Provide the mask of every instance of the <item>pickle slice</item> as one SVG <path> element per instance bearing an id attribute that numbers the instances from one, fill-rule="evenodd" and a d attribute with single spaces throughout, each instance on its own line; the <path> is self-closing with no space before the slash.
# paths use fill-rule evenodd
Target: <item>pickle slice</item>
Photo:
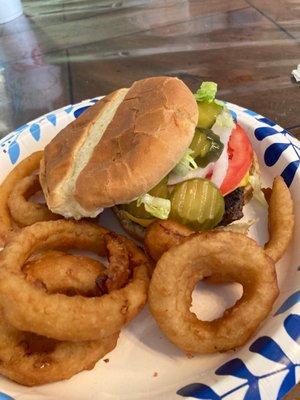
<path id="1" fill-rule="evenodd" d="M 175 220 L 197 231 L 209 230 L 215 227 L 222 219 L 225 210 L 224 199 L 219 190 L 213 183 L 205 179 L 193 179 L 176 185 L 171 195 L 171 207 L 170 218 Z"/>
<path id="2" fill-rule="evenodd" d="M 220 112 L 221 112 L 223 107 L 221 105 L 217 104 L 214 101 L 209 103 L 207 102 L 198 102 L 198 110 L 199 114 L 197 126 L 199 128 L 211 128 L 216 120 L 216 118 Z"/>
<path id="3" fill-rule="evenodd" d="M 189 147 L 193 151 L 192 155 L 195 160 L 198 157 L 203 157 L 207 154 L 210 149 L 211 145 L 211 141 L 207 138 L 206 130 L 202 129 L 196 128 L 194 136 L 192 141 Z"/>
<path id="4" fill-rule="evenodd" d="M 156 186 L 149 191 L 149 194 L 152 196 L 157 197 L 164 198 L 166 199 L 170 197 L 169 194 L 168 185 L 167 187 L 168 178 L 167 176 L 161 180 Z"/>
<path id="5" fill-rule="evenodd" d="M 144 206 L 142 203 L 139 207 L 137 204 L 136 200 L 128 204 L 124 204 L 120 207 L 126 211 L 134 217 L 136 218 L 143 219 L 148 219 L 146 218 L 152 219 L 154 218 L 151 214 L 146 211 Z M 156 186 L 149 191 L 149 194 L 156 197 L 164 198 L 168 199 L 170 196 L 169 191 L 167 185 L 168 178 L 166 176 L 164 179 L 159 182 Z"/>
<path id="6" fill-rule="evenodd" d="M 192 142 L 190 147 L 193 151 L 193 156 L 195 161 L 199 167 L 203 168 L 211 162 L 216 161 L 220 156 L 223 150 L 224 146 L 220 139 L 220 137 L 212 132 L 210 129 L 201 129 L 197 128 Z"/>

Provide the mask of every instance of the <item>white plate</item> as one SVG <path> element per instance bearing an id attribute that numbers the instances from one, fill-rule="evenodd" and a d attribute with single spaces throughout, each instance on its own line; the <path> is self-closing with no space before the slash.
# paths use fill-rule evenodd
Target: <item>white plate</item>
<path id="1" fill-rule="evenodd" d="M 23 387 L 1 377 L 0 382 L 0 400 L 12 398 L 18 400 L 62 400 L 155 399 L 159 400 L 179 399 L 184 397 L 217 400 L 223 399 L 238 400 L 273 400 L 280 399 L 299 381 L 300 348 L 299 344 L 300 328 L 300 271 L 300 252 L 295 240 L 299 238 L 300 220 L 300 173 L 298 169 L 300 161 L 300 143 L 286 131 L 271 121 L 251 111 L 228 103 L 228 105 L 238 122 L 246 129 L 259 159 L 265 183 L 270 184 L 274 176 L 281 174 L 289 185 L 295 202 L 296 230 L 293 242 L 284 258 L 277 266 L 280 288 L 280 295 L 271 314 L 254 337 L 242 348 L 235 352 L 189 358 L 169 342 L 160 331 L 146 308 L 121 334 L 117 348 L 107 356 L 109 363 L 100 361 L 92 371 L 82 372 L 69 380 L 34 388 Z M 98 99 L 89 100 L 54 111 L 19 128 L 0 141 L 0 183 L 17 163 L 33 152 L 42 149 L 58 132 Z M 199 285 L 193 299 L 201 299 L 196 308 L 202 318 L 213 318 L 220 314 L 225 308 L 233 304 L 240 292 L 238 285 L 224 285 L 222 289 L 210 290 L 204 285 Z M 262 243 L 266 240 L 266 211 L 253 202 L 247 209 L 248 216 L 254 213 L 261 218 L 250 233 Z M 106 210 L 100 218 L 101 223 L 120 232 L 121 228 L 110 212 Z"/>

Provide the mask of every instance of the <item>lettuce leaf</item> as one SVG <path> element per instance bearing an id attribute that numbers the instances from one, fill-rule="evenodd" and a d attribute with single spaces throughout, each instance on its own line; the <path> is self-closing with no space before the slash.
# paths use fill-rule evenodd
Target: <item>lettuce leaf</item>
<path id="1" fill-rule="evenodd" d="M 172 171 L 172 174 L 183 176 L 187 175 L 189 171 L 193 170 L 198 168 L 197 164 L 194 160 L 192 156 L 193 152 L 194 151 L 189 148 L 188 148 L 180 161 L 175 167 Z"/>
<path id="2" fill-rule="evenodd" d="M 137 199 L 137 205 L 139 206 L 144 203 L 145 210 L 155 217 L 159 218 L 160 219 L 167 219 L 169 215 L 171 208 L 171 201 L 167 199 L 152 196 L 147 193 Z"/>
<path id="3" fill-rule="evenodd" d="M 213 101 L 214 101 L 217 91 L 217 84 L 214 82 L 204 81 L 199 88 L 194 96 L 197 101 L 204 101 L 210 103 Z"/>
<path id="4" fill-rule="evenodd" d="M 225 105 L 224 101 L 216 99 L 214 100 L 215 104 L 216 104 L 222 107 L 225 107 Z"/>
<path id="5" fill-rule="evenodd" d="M 225 106 L 219 115 L 218 115 L 214 124 L 211 129 L 212 129 L 213 133 L 219 136 L 224 146 L 221 154 L 218 160 L 214 163 L 213 173 L 211 177 L 211 181 L 219 188 L 220 188 L 222 184 L 227 173 L 228 167 L 228 152 L 227 154 L 228 145 L 231 133 L 235 125 L 233 119 L 229 110 Z"/>
<path id="6" fill-rule="evenodd" d="M 229 110 L 225 107 L 224 107 L 222 111 L 217 117 L 215 122 L 211 129 L 215 134 L 215 130 L 219 130 L 221 128 L 231 129 L 232 130 L 235 126 L 235 124 L 231 114 Z"/>
<path id="7" fill-rule="evenodd" d="M 268 207 L 268 204 L 265 198 L 264 194 L 261 189 L 261 178 L 259 174 L 254 170 L 250 175 L 249 178 L 249 182 L 253 189 L 253 198 L 255 198 L 262 206 L 267 207 Z"/>

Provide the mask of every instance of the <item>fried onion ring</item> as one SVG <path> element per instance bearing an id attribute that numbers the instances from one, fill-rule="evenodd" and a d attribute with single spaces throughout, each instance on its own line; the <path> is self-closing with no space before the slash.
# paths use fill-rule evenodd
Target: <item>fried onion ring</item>
<path id="1" fill-rule="evenodd" d="M 293 201 L 289 190 L 282 177 L 278 176 L 274 180 L 271 194 L 269 200 L 269 205 L 268 226 L 270 239 L 265 245 L 265 253 L 276 262 L 282 257 L 288 246 L 292 238 L 294 227 L 294 220 Z"/>
<path id="2" fill-rule="evenodd" d="M 0 187 L 0 245 L 3 245 L 7 239 L 7 238 L 13 230 L 13 222 L 10 214 L 9 209 L 7 204 L 9 196 L 17 182 L 26 176 L 30 175 L 39 168 L 40 161 L 43 153 L 41 150 L 32 154 L 28 157 L 22 161 L 12 170 L 1 184 Z"/>
<path id="3" fill-rule="evenodd" d="M 5 317 L 11 325 L 18 329 L 28 331 L 60 340 L 78 341 L 89 340 L 97 340 L 120 331 L 123 325 L 132 320 L 145 304 L 149 282 L 148 267 L 148 261 L 143 252 L 127 239 L 123 238 L 128 254 L 132 277 L 125 286 L 101 297 L 95 297 L 89 298 L 81 296 L 68 297 L 60 294 L 51 294 L 45 293 L 25 280 L 22 268 L 29 256 L 34 252 L 46 249 L 55 249 L 78 248 L 93 251 L 102 256 L 106 254 L 105 229 L 91 223 L 59 220 L 55 221 L 41 222 L 25 228 L 19 233 L 15 235 L 2 251 L 0 263 L 1 272 L 0 281 L 0 300 Z"/>
<path id="4" fill-rule="evenodd" d="M 126 243 L 118 237 L 119 236 L 112 233 L 105 236 L 108 253 L 109 265 L 107 276 L 106 285 L 108 292 L 109 292 L 123 286 L 127 281 L 130 275 L 129 260 L 129 255 L 126 249 Z"/>
<path id="5" fill-rule="evenodd" d="M 268 224 L 270 240 L 264 245 L 265 253 L 276 262 L 282 257 L 288 246 L 292 238 L 294 226 L 293 201 L 289 190 L 281 176 L 274 178 L 273 188 L 268 190 L 269 206 Z M 149 255 L 157 262 L 165 251 L 170 248 L 179 244 L 187 237 L 195 232 L 181 224 L 171 220 L 158 220 L 147 227 L 145 238 L 145 247 Z M 230 225 L 224 228 L 218 230 L 227 230 Z"/>
<path id="6" fill-rule="evenodd" d="M 12 217 L 17 224 L 21 226 L 28 226 L 41 221 L 46 221 L 55 220 L 62 217 L 51 212 L 45 204 L 40 204 L 27 200 L 34 194 L 41 190 L 41 188 L 38 175 L 32 175 L 24 178 L 17 182 L 15 186 L 9 196 L 8 201 L 8 205 L 10 213 Z"/>
<path id="7" fill-rule="evenodd" d="M 118 333 L 97 341 L 73 342 L 61 342 L 27 332 L 19 331 L 9 325 L 1 317 L 0 324 L 0 373 L 21 384 L 28 386 L 34 386 L 66 379 L 83 370 L 92 369 L 96 362 L 116 346 L 118 337 Z M 88 257 L 76 256 L 56 251 L 49 251 L 33 257 L 25 266 L 23 270 L 26 276 L 26 280 L 51 293 L 55 292 L 66 293 L 74 292 L 86 294 L 96 290 L 95 280 L 98 275 L 104 272 L 104 266 L 99 262 Z"/>
<path id="8" fill-rule="evenodd" d="M 0 354 L 1 358 L 0 369 L 1 374 L 20 384 L 28 386 L 35 386 L 62 380 L 68 379 L 81 371 L 92 369 L 96 363 L 98 361 L 115 348 L 119 334 L 115 334 L 97 341 L 73 342 L 62 341 L 62 342 L 53 340 L 30 333 L 20 331 L 9 325 L 1 317 L 0 328 Z"/>
<path id="9" fill-rule="evenodd" d="M 97 296 L 102 294 L 97 286 L 96 281 L 99 276 L 105 276 L 106 267 L 98 261 L 86 256 L 77 256 L 59 251 L 49 250 L 31 257 L 22 269 L 27 281 L 50 293 L 61 293 L 69 295 Z"/>
<path id="10" fill-rule="evenodd" d="M 147 228 L 145 237 L 144 242 L 147 253 L 154 259 L 152 260 L 158 261 L 163 253 L 164 253 L 170 248 L 180 243 L 187 237 L 191 235 L 194 231 L 184 225 L 172 220 L 157 220 L 149 226 Z"/>
<path id="11" fill-rule="evenodd" d="M 254 241 L 244 235 L 231 232 L 223 232 L 219 231 L 192 235 L 181 244 L 170 249 L 162 255 L 153 273 L 149 290 L 149 307 L 160 328 L 173 343 L 185 352 L 196 353 L 212 353 L 230 350 L 242 345 L 249 339 L 269 313 L 278 294 L 277 280 L 274 262 L 267 256 L 262 248 Z M 232 307 L 226 311 L 222 317 L 212 321 L 201 321 L 190 310 L 193 290 L 196 284 L 207 277 L 211 283 L 230 282 L 237 282 L 243 285 L 243 294 L 241 299 Z"/>

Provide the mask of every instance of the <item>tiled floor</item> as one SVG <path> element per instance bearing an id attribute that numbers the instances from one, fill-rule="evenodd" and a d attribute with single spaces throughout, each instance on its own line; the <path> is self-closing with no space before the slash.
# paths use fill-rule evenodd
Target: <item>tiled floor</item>
<path id="1" fill-rule="evenodd" d="M 8 24 L 0 26 L 0 137 L 22 124 L 44 113 L 72 102 L 107 93 L 121 86 L 128 86 L 132 81 L 147 76 L 164 74 L 180 76 L 194 91 L 203 80 L 213 80 L 219 83 L 219 97 L 252 109 L 273 119 L 300 138 L 300 86 L 291 77 L 291 71 L 300 61 L 300 0 L 194 0 L 189 1 L 173 0 L 160 1 L 156 0 L 101 1 L 83 0 L 63 1 L 59 0 L 23 0 L 25 15 Z M 296 390 L 286 398 L 292 400 L 300 399 L 300 390 Z"/>

